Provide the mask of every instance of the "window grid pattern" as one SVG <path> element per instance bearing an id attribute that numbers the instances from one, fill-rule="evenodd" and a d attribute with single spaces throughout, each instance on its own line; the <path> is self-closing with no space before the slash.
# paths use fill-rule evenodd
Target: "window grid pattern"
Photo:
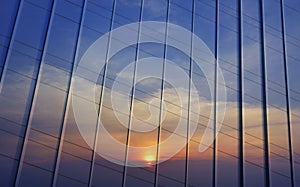
<path id="1" fill-rule="evenodd" d="M 10 161 L 11 180 L 5 178 L 4 183 L 17 186 L 30 182 L 28 172 L 35 173 L 50 185 L 54 186 L 62 184 L 95 186 L 101 184 L 97 176 L 101 173 L 109 171 L 117 178 L 113 184 L 121 186 L 128 186 L 142 184 L 160 186 L 176 184 L 182 186 L 194 186 L 192 177 L 196 175 L 191 168 L 191 144 L 201 142 L 193 136 L 184 149 L 184 173 L 183 180 L 165 172 L 163 164 L 156 165 L 154 169 L 142 168 L 129 172 L 129 168 L 125 166 L 121 167 L 106 162 L 96 154 L 97 143 L 102 140 L 97 129 L 104 112 L 113 110 L 105 104 L 105 94 L 109 87 L 109 81 L 116 81 L 109 74 L 109 62 L 106 58 L 106 64 L 97 88 L 99 89 L 98 108 L 98 117 L 95 121 L 94 149 L 89 148 L 82 140 L 77 141 L 68 135 L 72 130 L 70 97 L 80 97 L 86 102 L 92 102 L 93 99 L 71 94 L 72 80 L 76 65 L 91 42 L 96 38 L 113 29 L 124 24 L 145 19 L 144 12 L 148 5 L 142 0 L 136 2 L 139 16 L 125 15 L 117 6 L 125 6 L 118 0 L 114 0 L 109 3 L 104 3 L 94 0 L 75 1 L 63 0 L 46 1 L 40 3 L 28 0 L 16 1 L 11 16 L 13 21 L 10 32 L 1 35 L 7 42 L 1 42 L 3 60 L 1 64 L 1 101 L 6 100 L 1 106 L 0 123 L 3 124 L 0 130 L 3 138 L 13 142 L 10 149 L 4 146 L 0 153 L 1 159 Z M 197 19 L 210 24 L 214 31 L 214 39 L 209 45 L 213 46 L 216 59 L 216 66 L 220 66 L 230 80 L 234 80 L 233 84 L 225 85 L 228 90 L 237 96 L 236 119 L 236 126 L 224 120 L 223 127 L 213 144 L 208 150 L 212 152 L 210 160 L 211 164 L 211 180 L 209 185 L 214 186 L 221 185 L 224 179 L 221 175 L 223 162 L 228 158 L 237 165 L 237 176 L 228 179 L 237 181 L 230 183 L 241 186 L 250 184 L 246 174 L 250 173 L 248 165 L 262 169 L 265 176 L 261 182 L 266 186 L 276 186 L 277 176 L 282 177 L 285 182 L 291 186 L 296 186 L 300 184 L 298 177 L 300 170 L 299 150 L 296 148 L 297 140 L 292 129 L 297 129 L 297 120 L 300 116 L 292 106 L 299 104 L 300 90 L 290 85 L 291 80 L 289 64 L 293 62 L 298 66 L 300 59 L 290 54 L 289 50 L 299 49 L 298 42 L 300 38 L 290 33 L 287 25 L 287 11 L 292 10 L 299 14 L 299 10 L 283 0 L 269 0 L 279 8 L 280 28 L 275 27 L 265 19 L 266 15 L 266 2 L 258 1 L 258 17 L 249 15 L 246 9 L 247 0 L 230 2 L 220 0 L 214 1 L 191 0 L 187 5 L 174 0 L 166 0 L 167 7 L 164 19 L 166 23 L 171 22 L 170 13 L 178 9 L 188 13 L 190 24 L 188 30 L 195 32 L 198 23 Z M 62 114 L 54 114 L 57 119 L 57 126 L 45 127 L 38 125 L 44 121 L 37 119 L 44 114 L 36 111 L 43 110 L 43 101 L 47 96 L 47 90 L 52 93 L 61 105 L 58 111 Z M 25 17 L 31 9 L 40 13 L 44 18 L 44 22 L 38 22 L 36 27 L 40 27 L 45 33 L 36 38 L 37 42 L 29 43 L 25 40 L 21 42 L 24 33 L 29 32 L 22 27 Z M 57 42 L 61 38 L 55 39 L 55 26 L 59 28 L 59 21 L 73 25 L 74 34 L 73 41 L 65 45 L 71 49 L 70 56 L 61 53 L 51 46 L 51 42 Z M 247 130 L 246 102 L 248 98 L 261 105 L 262 129 L 262 134 L 258 135 Z M 273 117 L 270 113 L 275 109 L 281 112 L 285 121 L 287 147 L 272 140 Z M 244 49 L 247 40 L 257 44 L 260 51 L 260 72 L 253 71 L 247 67 L 244 60 L 248 49 Z M 283 75 L 281 82 L 268 77 L 269 56 L 273 53 L 282 55 Z M 236 38 L 237 47 L 236 52 L 236 63 L 229 60 L 222 52 L 223 35 L 226 31 Z M 15 96 L 18 100 L 27 100 L 19 108 L 14 117 L 9 112 L 3 112 L 14 96 L 9 97 L 6 92 L 11 90 L 10 86 L 16 86 L 25 96 Z M 138 98 L 135 92 L 140 92 L 148 96 L 148 92 L 135 87 L 136 73 L 134 69 L 133 78 L 133 90 L 130 96 L 131 103 L 128 119 L 128 126 L 132 124 L 134 103 L 136 100 L 149 104 Z M 88 172 L 87 177 L 77 177 L 78 173 L 71 174 L 68 159 L 81 164 L 84 171 Z M 263 153 L 263 162 L 248 160 L 246 150 L 249 146 Z M 168 102 L 176 107 L 176 104 L 164 99 L 165 82 L 161 81 L 160 96 L 152 96 L 160 99 L 160 104 L 157 108 L 160 118 L 162 117 L 162 102 Z M 248 83 L 261 88 L 261 96 L 257 97 L 246 92 L 246 87 Z M 43 150 L 50 164 L 39 164 L 45 161 L 39 157 L 31 159 L 31 151 Z M 219 123 L 217 118 L 216 99 L 218 84 L 215 70 L 214 89 L 214 124 Z M 194 72 L 193 63 L 189 59 L 189 67 L 183 67 L 188 73 L 190 78 L 204 77 L 200 73 Z M 275 166 L 272 160 L 274 156 L 288 162 L 287 168 L 281 170 Z M 237 153 L 226 150 L 222 143 L 222 139 L 231 140 Z M 214 10 L 214 18 L 197 10 L 197 3 L 209 10 Z M 141 53 L 152 55 L 137 44 L 134 48 L 136 61 Z M 131 132 L 128 127 L 126 139 L 125 164 L 128 156 Z M 30 65 L 30 70 L 23 68 L 15 58 L 18 54 L 22 58 L 27 59 L 25 65 Z M 284 104 L 279 104 L 270 100 L 274 93 L 283 98 Z M 189 139 L 190 106 L 187 111 L 187 134 L 185 138 Z M 277 37 L 282 48 L 276 46 L 270 41 L 269 36 Z M 46 77 L 48 72 L 55 73 L 63 78 L 57 80 Z M 255 30 L 260 36 L 252 36 L 245 30 L 249 27 Z M 161 131 L 170 131 L 159 125 L 157 139 L 160 143 Z M 150 174 L 153 178 L 144 178 L 134 173 L 143 172 Z M 167 36 L 163 49 L 163 58 L 167 59 Z M 231 27 L 229 23 L 223 20 L 226 16 L 235 26 Z M 191 101 L 190 79 L 188 98 L 189 106 Z M 18 104 L 12 103 L 9 109 L 16 109 Z M 111 37 L 107 45 L 107 53 L 109 53 Z M 159 157 L 159 145 L 157 149 L 156 162 Z M 163 64 L 162 76 L 164 79 L 165 67 Z M 198 126 L 207 127 L 202 122 Z M 17 78 L 24 82 L 16 83 Z M 66 8 L 73 11 L 64 12 Z M 208 116 L 202 115 L 207 120 Z M 17 84 L 23 84 L 22 88 Z"/>

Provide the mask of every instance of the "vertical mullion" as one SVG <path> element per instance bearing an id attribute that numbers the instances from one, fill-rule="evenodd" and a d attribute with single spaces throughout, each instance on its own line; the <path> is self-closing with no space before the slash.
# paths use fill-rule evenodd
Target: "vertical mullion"
<path id="1" fill-rule="evenodd" d="M 64 137 L 66 127 L 66 123 L 70 106 L 71 101 L 72 87 L 73 86 L 72 81 L 73 76 L 76 70 L 76 63 L 77 61 L 81 34 L 83 25 L 83 21 L 85 13 L 86 5 L 86 0 L 84 0 L 84 3 L 82 9 L 80 21 L 79 26 L 79 30 L 77 34 L 77 38 L 75 46 L 76 47 L 73 58 L 73 62 L 71 72 L 70 79 L 69 79 L 66 102 L 63 112 L 63 119 L 61 128 L 60 133 L 60 138 L 59 138 L 57 154 L 55 160 L 54 172 L 53 176 L 52 185 L 53 187 L 56 186 L 57 179 L 58 175 L 58 172 L 60 161 L 62 149 Z"/>
<path id="2" fill-rule="evenodd" d="M 106 78 L 108 62 L 108 57 L 111 41 L 111 30 L 113 29 L 113 25 L 114 19 L 115 14 L 116 0 L 114 0 L 111 14 L 111 18 L 110 22 L 107 45 L 105 57 L 105 62 L 103 75 L 102 84 L 101 88 L 99 105 L 98 110 L 98 115 L 96 127 L 95 132 L 95 136 L 94 140 L 92 157 L 88 185 L 90 187 L 92 186 L 93 175 L 94 171 L 95 160 L 97 151 L 97 147 L 99 130 L 99 125 L 101 121 L 102 107 L 103 100 L 105 88 Z"/>
<path id="3" fill-rule="evenodd" d="M 11 53 L 12 49 L 13 40 L 14 40 L 16 32 L 16 25 L 18 24 L 20 17 L 21 12 L 23 5 L 24 0 L 20 0 L 17 10 L 17 14 L 14 20 L 13 25 L 11 37 L 10 36 L 9 43 L 7 49 L 7 50 L 4 60 L 5 58 L 2 70 L 0 72 L 0 92 L 1 94 L 2 90 L 4 80 L 4 76 L 5 76 L 8 64 L 9 57 Z"/>
<path id="4" fill-rule="evenodd" d="M 124 161 L 123 174 L 122 182 L 122 186 L 125 187 L 126 185 L 127 166 L 128 153 L 131 131 L 131 127 L 132 119 L 131 121 L 133 110 L 133 104 L 135 92 L 136 77 L 137 65 L 137 61 L 139 57 L 139 53 L 140 43 L 139 45 L 140 38 L 141 26 L 142 16 L 143 12 L 144 0 L 141 0 L 140 12 L 139 17 L 138 31 L 137 36 L 137 44 L 135 54 L 135 58 L 133 74 L 132 85 L 132 93 L 130 99 L 130 103 L 128 125 L 127 129 L 126 144 Z"/>
<path id="5" fill-rule="evenodd" d="M 282 36 L 282 40 L 284 63 L 284 67 L 285 87 L 286 100 L 287 120 L 288 135 L 289 153 L 290 169 L 291 181 L 292 187 L 294 187 L 294 174 L 293 157 L 292 138 L 291 123 L 290 104 L 289 88 L 288 73 L 287 55 L 286 46 L 285 24 L 284 5 L 284 0 L 280 0 L 281 16 Z"/>
<path id="6" fill-rule="evenodd" d="M 47 46 L 49 38 L 49 33 L 53 20 L 54 16 L 54 12 L 56 4 L 56 1 L 52 2 L 52 3 L 50 11 L 51 13 L 49 17 L 48 22 L 46 29 L 45 41 L 44 41 L 42 53 L 40 62 L 37 69 L 37 78 L 34 85 L 33 90 L 33 94 L 29 108 L 29 112 L 26 126 L 24 139 L 22 145 L 17 169 L 17 173 L 15 177 L 14 186 L 19 186 L 19 181 L 21 176 L 21 172 L 23 165 L 25 154 L 26 149 L 30 131 L 33 114 L 33 111 L 35 107 L 35 103 L 37 99 L 38 92 L 41 75 L 40 73 L 43 66 L 44 61 L 47 49 Z"/>
<path id="7" fill-rule="evenodd" d="M 212 170 L 213 174 L 212 180 L 212 186 L 215 187 L 216 185 L 216 167 L 217 141 L 216 132 L 217 122 L 217 91 L 218 77 L 217 73 L 218 67 L 218 53 L 219 37 L 219 33 L 218 29 L 219 23 L 219 0 L 216 0 L 215 19 L 215 55 L 214 53 L 215 58 L 214 79 L 214 103 L 213 107 L 214 113 L 214 127 L 213 134 L 214 138 L 213 147 L 213 166 Z"/>
<path id="8" fill-rule="evenodd" d="M 191 38 L 190 43 L 191 41 L 190 50 L 190 58 L 189 77 L 189 85 L 188 90 L 189 88 L 188 95 L 188 112 L 187 121 L 186 146 L 186 153 L 185 158 L 186 156 L 185 163 L 185 186 L 187 187 L 188 185 L 188 172 L 189 166 L 188 168 L 189 160 L 189 146 L 190 132 L 189 134 L 190 128 L 190 116 L 191 108 L 190 110 L 191 104 L 191 90 L 192 78 L 193 58 L 192 60 L 193 54 L 193 45 L 194 27 L 195 5 L 195 0 L 192 0 L 192 10 L 191 29 Z"/>
<path id="9" fill-rule="evenodd" d="M 238 55 L 239 60 L 238 69 L 238 110 L 239 108 L 238 115 L 238 120 L 239 128 L 238 126 L 239 144 L 238 156 L 239 160 L 239 174 L 238 172 L 239 178 L 239 186 L 244 186 L 244 153 L 243 155 L 244 148 L 244 144 L 243 146 L 244 140 L 244 136 L 243 132 L 244 128 L 243 127 L 244 123 L 243 118 L 244 113 L 243 109 L 243 95 L 244 91 L 243 84 L 244 77 L 243 70 L 243 31 L 242 33 L 243 13 L 242 9 L 243 7 L 242 0 L 238 0 L 238 7 L 239 13 L 238 18 L 239 16 L 239 22 L 238 24 L 239 28 L 239 33 L 238 46 L 239 48 Z"/>
<path id="10" fill-rule="evenodd" d="M 163 112 L 162 111 L 163 107 L 164 91 L 165 67 L 166 62 L 167 46 L 168 28 L 169 17 L 170 1 L 171 0 L 167 0 L 167 10 L 165 23 L 166 23 L 165 29 L 164 44 L 163 60 L 162 79 L 161 84 L 160 103 L 160 108 L 158 124 L 158 129 L 157 144 L 156 155 L 156 159 L 154 181 L 154 187 L 158 186 L 158 166 L 159 162 L 158 161 L 159 157 L 159 153 L 160 147 L 159 147 L 161 132 L 162 127 L 161 126 L 162 116 Z"/>
<path id="11" fill-rule="evenodd" d="M 260 30 L 261 50 L 261 63 L 262 83 L 262 101 L 263 109 L 262 114 L 263 122 L 263 126 L 264 154 L 264 159 L 265 179 L 265 186 L 270 186 L 270 181 L 269 162 L 269 145 L 268 128 L 268 124 L 267 97 L 267 88 L 268 90 L 267 83 L 267 76 L 266 63 L 266 59 L 265 54 L 266 56 L 265 43 L 265 38 L 264 33 L 265 35 L 264 20 L 264 5 L 262 0 L 260 2 L 260 12 L 259 10 L 260 18 L 260 24 L 261 30 Z"/>

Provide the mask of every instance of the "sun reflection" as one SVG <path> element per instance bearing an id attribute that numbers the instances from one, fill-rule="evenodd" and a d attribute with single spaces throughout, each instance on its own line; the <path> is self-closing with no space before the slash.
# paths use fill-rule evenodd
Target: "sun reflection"
<path id="1" fill-rule="evenodd" d="M 155 160 L 155 156 L 153 155 L 145 155 L 144 158 L 145 162 L 149 165 L 152 165 Z"/>

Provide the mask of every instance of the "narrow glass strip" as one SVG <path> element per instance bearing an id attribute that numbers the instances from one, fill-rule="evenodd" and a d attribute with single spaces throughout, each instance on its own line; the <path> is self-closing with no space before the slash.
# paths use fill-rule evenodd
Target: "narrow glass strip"
<path id="1" fill-rule="evenodd" d="M 55 160 L 54 172 L 52 181 L 52 185 L 53 187 L 56 186 L 60 161 L 64 138 L 65 133 L 66 123 L 68 117 L 68 113 L 71 101 L 72 87 L 72 79 L 76 69 L 76 65 L 80 43 L 80 38 L 82 30 L 83 25 L 83 21 L 85 13 L 86 7 L 86 0 L 84 0 L 84 4 L 82 10 L 79 26 L 79 30 L 77 36 L 77 40 L 75 46 L 76 44 L 76 49 L 74 53 L 72 69 L 71 68 L 71 73 L 68 86 L 67 95 L 66 102 L 67 100 L 65 107 L 63 111 L 63 117 L 62 126 L 60 132 L 60 138 L 59 138 L 57 154 Z"/>
<path id="2" fill-rule="evenodd" d="M 265 27 L 264 22 L 265 24 L 264 17 L 264 5 L 263 1 L 260 1 L 260 9 L 259 13 L 261 21 L 260 22 L 261 29 L 260 33 L 261 45 L 261 60 L 262 88 L 261 86 L 262 92 L 262 105 L 263 109 L 262 113 L 263 125 L 263 131 L 264 151 L 264 159 L 265 179 L 265 186 L 270 186 L 269 157 L 269 147 L 268 126 L 268 116 L 267 107 L 267 77 L 266 64 L 266 60 L 265 53 L 266 55 L 265 48 Z"/>
<path id="3" fill-rule="evenodd" d="M 18 164 L 17 171 L 15 178 L 15 182 L 14 186 L 19 186 L 19 185 L 24 158 L 25 156 L 26 148 L 28 140 L 33 115 L 33 111 L 35 107 L 35 103 L 37 98 L 38 89 L 41 76 L 40 72 L 43 66 L 44 61 L 46 54 L 48 41 L 49 39 L 49 33 L 54 18 L 54 14 L 56 5 L 56 1 L 54 1 L 51 6 L 51 14 L 49 17 L 48 23 L 46 27 L 46 38 L 43 45 L 41 59 L 40 63 L 38 65 L 37 75 L 37 79 L 35 82 L 33 90 L 33 96 L 32 96 L 29 108 L 29 112 L 28 116 L 29 116 L 27 120 L 24 138 L 21 149 L 21 151 Z"/>
<path id="4" fill-rule="evenodd" d="M 284 0 L 280 0 L 281 16 L 282 36 L 283 55 L 284 65 L 285 90 L 286 100 L 286 108 L 288 135 L 289 154 L 290 168 L 291 181 L 292 187 L 294 187 L 295 181 L 293 159 L 292 136 L 291 123 L 290 104 L 289 84 L 288 75 L 287 53 L 286 46 L 285 24 L 284 5 Z"/>

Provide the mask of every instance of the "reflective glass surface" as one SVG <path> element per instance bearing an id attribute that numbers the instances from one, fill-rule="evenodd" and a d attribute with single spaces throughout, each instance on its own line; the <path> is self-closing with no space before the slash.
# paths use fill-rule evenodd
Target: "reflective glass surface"
<path id="1" fill-rule="evenodd" d="M 300 186 L 300 87 L 299 80 L 300 58 L 300 1 L 294 0 L 64 0 L 1 0 L 0 5 L 0 186 L 102 186 L 285 186 Z"/>

